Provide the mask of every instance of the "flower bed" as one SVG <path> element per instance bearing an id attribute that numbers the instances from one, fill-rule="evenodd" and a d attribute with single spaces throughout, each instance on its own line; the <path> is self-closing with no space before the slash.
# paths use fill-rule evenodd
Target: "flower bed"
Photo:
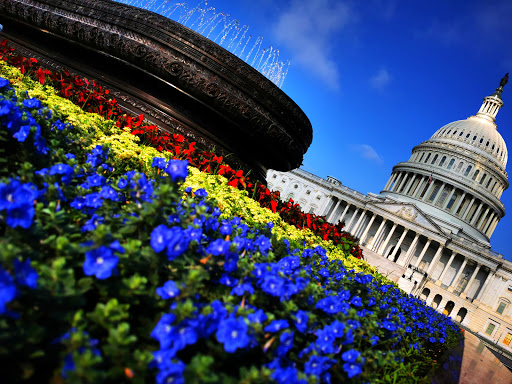
<path id="1" fill-rule="evenodd" d="M 279 192 L 272 192 L 263 185 L 257 182 L 253 182 L 245 176 L 242 170 L 235 170 L 229 165 L 225 163 L 223 157 L 208 151 L 200 151 L 195 148 L 195 143 L 190 143 L 181 135 L 162 132 L 155 125 L 144 125 L 144 115 L 135 117 L 124 114 L 118 105 L 116 100 L 109 96 L 109 90 L 103 87 L 94 80 L 83 79 L 72 75 L 67 71 L 57 73 L 44 68 L 33 58 L 25 58 L 15 54 L 13 49 L 8 46 L 8 41 L 4 40 L 0 45 L 0 56 L 2 60 L 20 69 L 21 73 L 36 79 L 41 84 L 49 84 L 56 89 L 59 95 L 67 98 L 87 112 L 92 112 L 116 122 L 116 126 L 120 128 L 129 128 L 133 134 L 141 138 L 142 142 L 148 143 L 159 151 L 169 153 L 173 158 L 186 159 L 194 166 L 205 172 L 218 174 L 223 176 L 229 180 L 228 184 L 241 190 L 246 190 L 252 198 L 258 201 L 260 205 L 280 214 L 285 221 L 299 228 L 308 228 L 326 240 L 331 240 L 335 244 L 339 244 L 357 258 L 362 258 L 362 252 L 357 243 L 356 239 L 348 233 L 342 231 L 344 223 L 333 225 L 327 222 L 326 218 L 311 214 L 302 212 L 300 206 L 292 201 L 281 202 Z"/>
<path id="2" fill-rule="evenodd" d="M 147 159 L 155 150 L 126 139 L 127 132 L 102 119 L 65 105 L 47 88 L 32 83 L 34 90 L 52 110 L 23 92 L 30 80 L 22 79 L 17 96 L 6 80 L 0 79 L 0 142 L 7 158 L 7 173 L 0 180 L 0 353 L 6 382 L 40 381 L 99 382 L 272 382 L 415 382 L 426 375 L 436 357 L 460 338 L 457 328 L 446 317 L 401 292 L 381 277 L 348 269 L 353 262 L 359 270 L 372 270 L 354 259 L 332 260 L 337 247 L 305 230 L 289 230 L 277 214 L 250 203 L 245 190 L 232 198 L 220 177 L 197 172 L 184 161 L 158 157 Z M 129 156 L 122 160 L 118 156 L 137 150 L 145 156 Z M 276 225 L 264 221 L 273 214 Z M 101 124 L 96 132 L 87 124 Z"/>

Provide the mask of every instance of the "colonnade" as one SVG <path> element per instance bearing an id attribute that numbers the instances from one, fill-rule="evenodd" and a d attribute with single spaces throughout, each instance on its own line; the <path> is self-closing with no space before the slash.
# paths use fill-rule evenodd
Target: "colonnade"
<path id="1" fill-rule="evenodd" d="M 393 172 L 384 188 L 385 191 L 393 192 L 403 194 L 438 207 L 443 210 L 451 213 L 477 229 L 489 238 L 492 234 L 500 219 L 500 215 L 486 203 L 469 194 L 457 187 L 442 181 L 432 181 L 429 176 L 419 174 L 414 172 L 400 171 L 398 172 Z"/>

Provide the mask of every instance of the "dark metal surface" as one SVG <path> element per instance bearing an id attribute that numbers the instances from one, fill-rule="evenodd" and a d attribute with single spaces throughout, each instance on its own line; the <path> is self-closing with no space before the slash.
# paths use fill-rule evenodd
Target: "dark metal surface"
<path id="1" fill-rule="evenodd" d="M 215 43 L 179 24 L 154 13 L 107 0 L 5 0 L 0 3 L 0 19 L 9 38 L 15 42 L 17 50 L 35 56 L 46 65 L 55 68 L 66 67 L 73 71 L 99 80 L 113 90 L 123 107 L 136 113 L 144 113 L 149 120 L 167 130 L 180 132 L 207 148 L 215 148 L 224 154 L 233 153 L 262 179 L 267 168 L 285 171 L 298 167 L 312 140 L 312 126 L 300 108 L 281 90 L 257 71 Z"/>

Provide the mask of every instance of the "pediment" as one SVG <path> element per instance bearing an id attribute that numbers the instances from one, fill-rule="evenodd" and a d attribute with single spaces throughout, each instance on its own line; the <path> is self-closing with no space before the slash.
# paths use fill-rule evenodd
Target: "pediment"
<path id="1" fill-rule="evenodd" d="M 373 203 L 372 205 L 386 211 L 390 212 L 392 214 L 409 222 L 415 223 L 425 228 L 437 233 L 443 234 L 444 232 L 441 227 L 437 224 L 424 212 L 413 203 L 405 203 L 383 202 L 381 203 Z"/>

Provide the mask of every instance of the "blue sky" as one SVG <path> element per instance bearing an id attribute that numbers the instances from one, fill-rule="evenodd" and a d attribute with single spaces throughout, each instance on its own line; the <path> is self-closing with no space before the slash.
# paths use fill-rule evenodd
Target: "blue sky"
<path id="1" fill-rule="evenodd" d="M 251 34 L 264 36 L 264 46 L 271 45 L 280 49 L 280 58 L 290 58 L 292 63 L 282 88 L 306 113 L 313 125 L 314 139 L 304 159 L 304 169 L 323 177 L 330 175 L 339 179 L 345 185 L 361 192 L 380 192 L 387 181 L 394 165 L 409 158 L 413 147 L 426 140 L 442 126 L 453 121 L 467 118 L 477 112 L 484 97 L 493 93 L 503 75 L 512 69 L 512 1 L 424 1 L 368 0 L 364 1 L 302 0 L 209 0 L 208 4 L 250 26 Z M 506 259 L 512 260 L 512 246 L 508 235 L 512 232 L 512 192 L 506 190 L 501 198 L 509 212 L 498 225 L 491 239 L 494 250 L 503 254 Z M 498 129 L 512 153 L 512 80 L 503 93 L 504 106 L 497 115 Z M 190 6 L 199 3 L 189 0 Z"/>

